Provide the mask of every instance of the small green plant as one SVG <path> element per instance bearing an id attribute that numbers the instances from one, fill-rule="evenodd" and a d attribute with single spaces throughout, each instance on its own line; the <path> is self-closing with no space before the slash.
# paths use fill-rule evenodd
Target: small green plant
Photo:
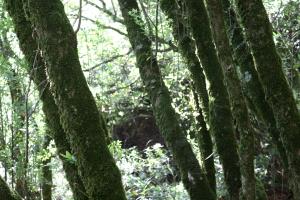
<path id="1" fill-rule="evenodd" d="M 120 141 L 114 141 L 110 146 L 110 150 L 113 155 L 122 174 L 124 187 L 126 191 L 127 197 L 130 200 L 136 199 L 140 200 L 155 199 L 171 199 L 180 200 L 189 198 L 181 182 L 175 181 L 176 174 L 176 170 L 167 150 L 159 144 L 157 144 L 146 149 L 142 152 L 139 152 L 136 148 L 122 149 Z"/>

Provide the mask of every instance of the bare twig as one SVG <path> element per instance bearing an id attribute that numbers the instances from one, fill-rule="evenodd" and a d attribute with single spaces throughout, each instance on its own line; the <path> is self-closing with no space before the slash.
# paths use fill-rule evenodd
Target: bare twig
<path id="1" fill-rule="evenodd" d="M 101 7 L 98 5 L 88 0 L 84 0 L 86 3 L 90 5 L 95 7 L 96 8 L 100 11 L 106 14 L 111 17 L 112 17 L 112 19 L 116 22 L 123 24 L 124 24 L 124 20 L 120 18 L 111 11 L 106 8 L 105 4 L 104 3 L 102 7 Z"/>
<path id="2" fill-rule="evenodd" d="M 82 0 L 79 0 L 79 4 L 78 19 L 78 24 L 76 30 L 75 29 L 75 34 L 77 34 L 80 29 L 81 24 L 82 12 Z"/>

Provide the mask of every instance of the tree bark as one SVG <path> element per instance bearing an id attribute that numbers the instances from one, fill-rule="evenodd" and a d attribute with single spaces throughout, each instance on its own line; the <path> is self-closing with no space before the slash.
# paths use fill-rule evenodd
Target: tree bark
<path id="1" fill-rule="evenodd" d="M 270 106 L 266 100 L 264 92 L 256 70 L 254 64 L 253 58 L 250 51 L 247 43 L 244 38 L 242 28 L 238 22 L 235 12 L 232 6 L 228 0 L 222 0 L 225 22 L 227 29 L 227 35 L 229 36 L 230 42 L 232 46 L 234 59 L 238 63 L 240 71 L 242 75 L 241 83 L 243 88 L 244 94 L 247 98 L 248 103 L 258 118 L 263 120 L 271 136 L 272 140 L 278 151 L 285 169 L 288 170 L 288 163 L 287 158 L 283 144 L 280 138 L 280 134 L 276 126 L 276 123 L 273 112 Z"/>
<path id="2" fill-rule="evenodd" d="M 189 194 L 191 199 L 208 200 L 212 200 L 216 198 L 209 185 L 206 177 L 201 168 L 183 132 L 180 127 L 175 111 L 171 105 L 171 98 L 168 90 L 163 81 L 157 61 L 151 50 L 151 42 L 145 33 L 145 31 L 140 14 L 137 2 L 133 0 L 119 0 L 120 9 L 126 26 L 130 43 L 135 52 L 137 64 L 142 79 L 150 98 L 157 124 L 165 140 L 168 147 L 174 155 L 174 159 L 180 170 L 183 183 Z"/>
<path id="3" fill-rule="evenodd" d="M 218 54 L 219 60 L 224 72 L 226 84 L 230 99 L 232 114 L 233 112 L 233 118 L 235 119 L 237 128 L 239 135 L 239 149 L 241 166 L 242 184 L 243 195 L 245 199 L 250 200 L 255 200 L 255 186 L 254 161 L 254 131 L 250 124 L 250 120 L 247 106 L 245 101 L 240 82 L 239 78 L 234 65 L 230 43 L 227 35 L 224 18 L 223 8 L 220 0 L 206 0 L 206 4 L 209 16 L 211 21 L 212 31 L 214 39 Z"/>
<path id="4" fill-rule="evenodd" d="M 52 170 L 50 165 L 51 163 L 51 157 L 48 158 L 42 162 L 42 196 L 43 200 L 52 200 L 52 188 L 53 184 L 52 177 Z M 51 138 L 46 132 L 46 134 L 44 137 L 43 150 L 47 149 L 50 143 L 51 139 Z"/>
<path id="5" fill-rule="evenodd" d="M 196 100 L 196 106 L 199 114 L 196 118 L 199 126 L 198 131 L 197 137 L 205 168 L 207 178 L 210 184 L 211 189 L 216 193 L 216 184 L 215 171 L 213 151 L 213 146 L 211 136 L 209 131 L 208 131 L 206 123 L 209 124 L 209 104 L 208 93 L 207 93 L 205 76 L 199 60 L 195 52 L 195 45 L 192 39 L 189 31 L 182 16 L 182 11 L 175 1 L 176 0 L 161 0 L 160 4 L 163 11 L 171 21 L 171 26 L 173 31 L 173 35 L 175 39 L 178 43 L 178 47 L 180 52 L 187 63 L 192 78 L 195 91 L 194 96 Z"/>
<path id="6" fill-rule="evenodd" d="M 214 162 L 214 158 L 213 143 L 209 130 L 207 129 L 207 125 L 202 114 L 203 113 L 201 109 L 199 104 L 198 95 L 194 89 L 193 88 L 193 93 L 194 99 L 198 113 L 196 117 L 196 126 L 198 131 L 196 137 L 197 135 L 198 144 L 203 164 L 204 162 L 204 167 L 209 184 L 213 191 L 216 193 L 216 177 L 215 173 L 216 173 Z"/>
<path id="7" fill-rule="evenodd" d="M 119 171 L 112 157 L 109 152 L 105 142 L 105 136 L 93 96 L 89 90 L 86 81 L 82 72 L 78 57 L 76 35 L 75 35 L 64 11 L 63 4 L 58 0 L 49 1 L 37 0 L 25 1 L 23 5 L 25 7 L 27 15 L 36 32 L 30 32 L 38 37 L 38 45 L 43 51 L 43 58 L 47 65 L 47 71 L 51 85 L 51 89 L 54 95 L 55 102 L 59 110 L 60 117 L 52 109 L 56 112 L 56 107 L 52 98 L 48 99 L 44 102 L 50 115 L 49 124 L 53 119 L 56 122 L 60 119 L 63 129 L 65 130 L 73 151 L 77 159 L 77 165 L 89 198 L 95 200 L 102 199 L 117 200 L 126 199 L 122 185 Z M 34 49 L 24 41 L 30 35 L 22 35 L 23 33 L 19 32 L 23 39 L 20 45 L 25 44 L 23 48 L 27 49 L 31 56 Z M 7 4 L 13 9 L 16 2 Z M 60 128 L 59 123 L 53 123 L 56 129 Z M 57 138 L 58 142 L 64 143 L 61 138 Z M 33 57 L 28 57 L 32 61 Z M 52 95 L 49 92 L 48 97 Z M 22 25 L 22 22 L 17 25 Z"/>
<path id="8" fill-rule="evenodd" d="M 300 137 L 300 116 L 291 90 L 288 84 L 282 69 L 282 64 L 281 59 L 278 54 L 273 40 L 271 23 L 270 25 L 267 13 L 261 0 L 250 0 L 246 1 L 240 0 L 236 0 L 236 4 L 240 17 L 242 23 L 245 29 L 245 36 L 250 45 L 250 47 L 258 74 L 265 92 L 266 98 L 273 111 L 278 128 L 287 154 L 291 176 L 293 183 L 293 187 L 294 197 L 296 200 L 300 199 Z"/>
<path id="9" fill-rule="evenodd" d="M 1 176 L 0 179 L 0 194 L 1 198 L 5 199 L 6 200 L 21 200 L 21 197 L 19 195 L 12 191 L 11 190 L 4 180 L 3 180 Z"/>
<path id="10" fill-rule="evenodd" d="M 32 36 L 33 31 L 30 22 L 26 18 L 23 10 L 23 6 L 21 1 L 17 1 L 12 4 L 12 1 L 6 1 L 8 11 L 13 20 L 14 26 L 15 31 L 19 40 L 20 46 L 23 52 L 28 63 L 28 67 L 27 68 L 28 74 L 31 74 L 33 80 L 38 89 L 43 106 L 42 108 L 45 115 L 46 121 L 47 126 L 49 127 L 51 136 L 53 137 L 56 145 L 58 155 L 62 161 L 63 167 L 68 181 L 71 189 L 73 193 L 74 200 L 88 200 L 86 192 L 80 177 L 78 173 L 77 167 L 73 164 L 67 161 L 62 155 L 65 155 L 66 152 L 72 152 L 65 132 L 60 124 L 59 119 L 58 109 L 51 94 L 49 84 L 47 80 L 45 69 L 45 65 L 41 56 L 40 55 L 36 42 Z"/>
<path id="11" fill-rule="evenodd" d="M 209 83 L 209 88 L 210 124 L 210 129 L 214 135 L 217 148 L 224 171 L 225 181 L 231 199 L 239 199 L 239 195 L 241 184 L 241 178 L 239 160 L 239 156 L 237 150 L 237 145 L 233 125 L 232 116 L 228 94 L 224 82 L 224 77 L 222 69 L 219 62 L 213 42 L 211 30 L 210 29 L 208 15 L 203 1 L 195 0 L 184 0 L 187 11 L 186 15 L 188 16 L 190 23 L 192 33 L 195 40 L 198 55 Z"/>

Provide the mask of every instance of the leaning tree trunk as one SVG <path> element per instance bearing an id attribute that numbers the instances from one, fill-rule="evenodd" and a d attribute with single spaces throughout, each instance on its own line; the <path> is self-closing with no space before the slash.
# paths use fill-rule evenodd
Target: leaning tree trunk
<path id="1" fill-rule="evenodd" d="M 233 127 L 232 114 L 230 108 L 230 104 L 227 90 L 223 81 L 224 77 L 221 65 L 220 65 L 213 42 L 207 13 L 203 0 L 184 0 L 187 11 L 187 15 L 195 41 L 197 48 L 197 52 L 209 83 L 210 122 L 210 129 L 214 135 L 218 152 L 223 165 L 225 180 L 229 193 L 231 199 L 239 199 L 239 196 L 241 184 L 241 177 L 239 163 L 239 158 L 237 150 L 237 145 Z"/>
<path id="2" fill-rule="evenodd" d="M 173 35 L 175 39 L 178 43 L 179 50 L 183 57 L 186 61 L 192 78 L 194 87 L 196 91 L 195 92 L 194 96 L 196 100 L 196 106 L 199 114 L 196 118 L 199 126 L 197 136 L 198 134 L 198 141 L 203 160 L 207 178 L 209 182 L 211 189 L 216 193 L 216 182 L 214 161 L 213 150 L 213 146 L 211 136 L 206 126 L 206 123 L 209 124 L 209 102 L 208 93 L 207 93 L 205 76 L 202 69 L 200 62 L 195 52 L 195 45 L 192 39 L 189 31 L 184 22 L 184 20 L 182 17 L 182 12 L 178 6 L 175 0 L 161 0 L 160 4 L 163 11 L 167 16 L 170 20 L 173 31 Z M 199 100 L 200 103 L 198 103 L 198 98 Z"/>
<path id="3" fill-rule="evenodd" d="M 209 102 L 208 95 L 206 87 L 205 76 L 199 60 L 195 52 L 195 46 L 194 42 L 191 37 L 190 32 L 186 25 L 186 21 L 183 18 L 183 12 L 177 4 L 176 0 L 161 0 L 160 2 L 161 8 L 168 18 L 170 19 L 173 36 L 178 43 L 179 50 L 183 57 L 187 63 L 196 90 L 199 96 L 200 103 L 201 109 L 203 110 L 203 114 L 205 117 L 205 119 L 208 123 L 209 117 Z"/>
<path id="4" fill-rule="evenodd" d="M 11 191 L 9 187 L 6 183 L 2 178 L 1 176 L 0 179 L 0 195 L 1 199 L 8 200 L 21 200 L 21 197 L 17 194 L 15 192 Z"/>
<path id="5" fill-rule="evenodd" d="M 226 85 L 227 87 L 230 99 L 232 112 L 234 117 L 240 138 L 239 151 L 240 155 L 241 167 L 242 183 L 243 195 L 245 199 L 250 200 L 255 200 L 255 186 L 254 161 L 254 131 L 250 124 L 250 120 L 247 106 L 245 101 L 240 82 L 239 78 L 234 65 L 235 65 L 232 56 L 231 48 L 229 40 L 227 36 L 222 5 L 220 0 L 206 0 L 207 9 L 210 17 L 213 35 L 218 54 L 219 60 L 224 72 Z"/>
<path id="6" fill-rule="evenodd" d="M 288 159 L 290 171 L 293 181 L 293 190 L 295 199 L 300 199 L 300 129 L 300 115 L 293 97 L 292 91 L 290 88 L 283 72 L 281 59 L 276 50 L 272 35 L 272 28 L 267 13 L 261 0 L 236 0 L 236 4 L 239 14 L 241 17 L 241 21 L 245 29 L 245 34 L 248 41 L 253 55 L 256 68 L 265 91 L 266 98 L 272 108 L 279 131 L 280 129 L 281 138 L 285 147 Z"/>
<path id="7" fill-rule="evenodd" d="M 150 39 L 146 35 L 144 27 L 141 22 L 141 18 L 137 2 L 134 0 L 119 0 L 119 3 L 123 18 L 127 29 L 129 40 L 135 52 L 137 64 L 142 79 L 150 98 L 157 124 L 165 140 L 168 147 L 174 155 L 174 159 L 180 170 L 183 183 L 189 194 L 192 199 L 211 200 L 215 199 L 215 195 L 210 188 L 206 177 L 201 168 L 197 159 L 192 150 L 192 149 L 180 127 L 175 111 L 172 107 L 170 94 L 162 79 L 161 73 L 155 57 L 152 52 Z"/>
<path id="8" fill-rule="evenodd" d="M 24 1 L 25 12 L 31 23 L 34 27 L 35 33 L 38 38 L 39 45 L 43 52 L 43 57 L 47 65 L 47 71 L 51 85 L 51 89 L 60 114 L 60 121 L 69 138 L 72 149 L 77 159 L 77 165 L 89 198 L 96 200 L 104 199 L 115 200 L 119 200 L 126 199 L 122 184 L 120 173 L 107 147 L 103 126 L 100 122 L 99 113 L 97 109 L 95 101 L 89 89 L 83 74 L 78 57 L 76 36 L 65 13 L 63 4 L 58 0 L 45 1 L 41 0 L 31 0 L 29 1 Z"/>
<path id="9" fill-rule="evenodd" d="M 235 12 L 229 0 L 222 0 L 223 7 L 224 13 L 225 23 L 227 27 L 227 35 L 232 37 L 229 38 L 231 43 L 235 60 L 238 63 L 240 71 L 242 75 L 241 83 L 242 83 L 244 94 L 249 102 L 250 108 L 254 107 L 253 111 L 259 119 L 262 119 L 268 130 L 281 158 L 283 165 L 286 170 L 288 169 L 288 163 L 287 158 L 283 144 L 280 138 L 279 132 L 276 126 L 276 123 L 273 112 L 271 108 L 265 98 L 265 95 L 256 70 L 255 69 L 253 58 L 246 42 L 243 35 L 242 28 L 238 22 Z"/>
<path id="10" fill-rule="evenodd" d="M 15 31 L 19 40 L 21 49 L 23 52 L 28 63 L 29 63 L 27 68 L 28 74 L 31 74 L 33 80 L 40 94 L 41 101 L 44 103 L 42 108 L 45 115 L 46 121 L 47 126 L 49 126 L 51 136 L 52 136 L 55 142 L 58 154 L 62 162 L 65 173 L 71 189 L 73 193 L 74 200 L 88 200 L 86 192 L 76 166 L 68 161 L 63 157 L 67 152 L 71 152 L 70 144 L 67 140 L 67 137 L 65 132 L 61 126 L 59 120 L 58 108 L 55 104 L 52 94 L 50 93 L 50 89 L 49 84 L 47 80 L 45 69 L 45 65 L 42 60 L 35 40 L 33 39 L 32 34 L 33 31 L 30 22 L 25 18 L 25 14 L 23 10 L 23 6 L 21 1 L 15 1 L 12 5 L 12 1 L 6 1 L 8 11 L 13 20 L 14 24 Z"/>

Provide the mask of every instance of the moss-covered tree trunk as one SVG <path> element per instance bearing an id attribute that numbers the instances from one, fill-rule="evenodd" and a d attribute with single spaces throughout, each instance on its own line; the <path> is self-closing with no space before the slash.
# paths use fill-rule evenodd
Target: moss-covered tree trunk
<path id="1" fill-rule="evenodd" d="M 42 196 L 43 200 L 52 200 L 52 188 L 53 184 L 52 177 L 52 170 L 50 165 L 51 163 L 51 157 L 49 157 L 42 162 L 42 187 L 41 185 L 42 191 Z M 44 136 L 43 149 L 45 150 L 47 149 L 50 143 L 51 139 L 52 138 L 48 135 L 46 135 Z"/>
<path id="2" fill-rule="evenodd" d="M 214 160 L 213 143 L 212 139 L 203 115 L 201 114 L 203 113 L 201 107 L 200 109 L 199 98 L 197 93 L 194 88 L 193 90 L 193 94 L 195 103 L 195 106 L 198 112 L 198 114 L 196 117 L 196 127 L 198 132 L 197 133 L 197 138 L 200 152 L 202 161 L 203 163 L 207 178 L 211 188 L 216 194 L 216 172 L 214 164 Z"/>
<path id="3" fill-rule="evenodd" d="M 210 116 L 209 114 L 210 122 L 210 129 L 214 135 L 217 148 L 223 166 L 226 185 L 231 199 L 239 199 L 239 195 L 241 184 L 241 177 L 239 163 L 239 158 L 237 150 L 237 145 L 233 126 L 232 115 L 227 90 L 224 83 L 224 75 L 215 50 L 211 33 L 208 16 L 205 7 L 204 2 L 200 0 L 184 0 L 187 10 L 186 14 L 190 23 L 193 36 L 195 40 L 198 55 L 209 83 L 209 102 Z"/>
<path id="4" fill-rule="evenodd" d="M 167 16 L 170 20 L 173 31 L 173 35 L 178 44 L 179 50 L 186 62 L 192 77 L 194 87 L 196 91 L 194 95 L 196 100 L 196 106 L 199 114 L 196 118 L 199 126 L 197 135 L 198 141 L 204 164 L 207 178 L 213 191 L 216 192 L 216 184 L 215 171 L 213 151 L 213 146 L 211 137 L 206 124 L 210 123 L 209 122 L 209 104 L 208 93 L 207 93 L 205 76 L 202 69 L 199 59 L 197 57 L 195 49 L 195 45 L 191 37 L 190 32 L 186 26 L 185 21 L 182 16 L 183 12 L 177 4 L 175 0 L 161 0 L 160 4 L 163 11 Z M 199 105 L 198 98 L 200 103 Z"/>
<path id="5" fill-rule="evenodd" d="M 45 65 L 42 60 L 36 42 L 32 36 L 32 28 L 30 22 L 26 18 L 23 10 L 23 6 L 21 1 L 17 1 L 12 4 L 12 1 L 6 1 L 7 8 L 9 13 L 13 20 L 14 26 L 15 31 L 19 40 L 20 46 L 24 54 L 26 59 L 29 64 L 27 70 L 36 85 L 40 95 L 39 95 L 43 103 L 43 110 L 46 119 L 46 123 L 50 130 L 50 134 L 53 138 L 55 142 L 58 154 L 62 162 L 65 173 L 71 189 L 73 193 L 74 200 L 88 200 L 86 192 L 80 177 L 78 173 L 77 167 L 72 163 L 68 162 L 63 156 L 67 152 L 71 152 L 70 144 L 67 140 L 65 132 L 61 126 L 59 120 L 58 108 L 55 104 L 52 94 L 50 93 L 50 89 L 48 81 L 47 81 Z"/>
<path id="6" fill-rule="evenodd" d="M 66 132 L 70 142 L 73 151 L 77 159 L 77 163 L 87 194 L 90 199 L 96 200 L 101 199 L 117 200 L 126 199 L 122 185 L 120 173 L 106 145 L 104 131 L 100 122 L 99 114 L 93 97 L 87 85 L 86 81 L 82 72 L 78 57 L 76 36 L 65 14 L 63 4 L 58 0 L 46 1 L 36 0 L 24 1 L 25 12 L 35 30 L 34 34 L 38 37 L 38 42 L 40 47 L 43 52 L 43 58 L 47 66 L 47 73 L 49 77 L 52 92 L 59 111 L 60 117 L 59 117 L 63 128 Z M 10 2 L 8 6 L 14 7 L 15 2 Z M 27 50 L 32 51 L 31 45 Z"/>
<path id="7" fill-rule="evenodd" d="M 227 35 L 223 13 L 223 9 L 222 7 L 221 0 L 206 0 L 206 4 L 208 12 L 210 17 L 213 35 L 218 54 L 219 60 L 224 72 L 226 84 L 230 99 L 232 113 L 235 120 L 240 139 L 239 149 L 241 165 L 242 184 L 243 194 L 244 198 L 248 200 L 255 200 L 255 186 L 254 161 L 254 132 L 251 126 L 247 107 L 242 90 L 239 78 L 236 69 L 234 65 L 230 43 Z"/>
<path id="8" fill-rule="evenodd" d="M 243 88 L 244 94 L 247 98 L 248 103 L 250 108 L 254 108 L 252 110 L 258 118 L 263 120 L 270 133 L 273 142 L 277 148 L 282 161 L 284 167 L 288 170 L 288 166 L 287 157 L 282 142 L 280 138 L 279 132 L 276 126 L 276 123 L 273 112 L 271 108 L 265 99 L 265 95 L 256 70 L 255 69 L 253 58 L 246 42 L 243 35 L 242 28 L 238 22 L 234 9 L 229 0 L 222 0 L 225 22 L 227 29 L 227 35 L 231 37 L 229 37 L 232 47 L 233 51 L 233 55 L 235 60 L 239 66 L 239 69 L 242 75 L 241 83 Z"/>
<path id="9" fill-rule="evenodd" d="M 245 29 L 245 34 L 250 46 L 250 47 L 258 74 L 265 92 L 266 98 L 273 111 L 275 119 L 287 154 L 289 165 L 291 175 L 292 173 L 294 197 L 296 199 L 300 199 L 300 129 L 300 116 L 291 90 L 283 72 L 281 59 L 276 50 L 272 35 L 272 28 L 268 18 L 268 16 L 261 0 L 250 0 L 246 1 L 242 0 L 236 0 L 236 5 L 243 25 Z"/>
<path id="10" fill-rule="evenodd" d="M 119 0 L 119 3 L 123 18 L 127 29 L 129 40 L 135 52 L 137 64 L 142 79 L 150 98 L 157 124 L 165 140 L 168 147 L 174 155 L 174 159 L 180 170 L 183 183 L 189 194 L 191 199 L 212 200 L 216 198 L 209 185 L 206 177 L 201 168 L 183 132 L 180 127 L 175 111 L 172 107 L 170 94 L 162 79 L 160 71 L 156 58 L 152 52 L 150 39 L 146 35 L 144 27 L 141 22 L 141 18 L 137 2 L 134 0 Z"/>
<path id="11" fill-rule="evenodd" d="M 12 191 L 11 190 L 4 180 L 3 180 L 1 176 L 0 179 L 0 195 L 1 199 L 10 200 L 21 200 L 21 197 L 14 192 Z"/>

